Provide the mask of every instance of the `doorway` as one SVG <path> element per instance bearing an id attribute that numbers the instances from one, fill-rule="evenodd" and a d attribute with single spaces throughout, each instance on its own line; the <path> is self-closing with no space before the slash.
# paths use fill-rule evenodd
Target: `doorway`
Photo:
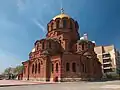
<path id="1" fill-rule="evenodd" d="M 54 82 L 58 82 L 58 77 L 55 77 L 54 80 Z"/>

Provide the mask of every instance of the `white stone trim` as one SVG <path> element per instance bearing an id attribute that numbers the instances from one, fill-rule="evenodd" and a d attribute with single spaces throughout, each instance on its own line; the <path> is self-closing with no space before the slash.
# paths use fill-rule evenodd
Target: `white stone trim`
<path id="1" fill-rule="evenodd" d="M 61 81 L 67 81 L 70 82 L 79 81 L 83 80 L 80 78 L 61 78 Z"/>
<path id="2" fill-rule="evenodd" d="M 50 78 L 50 82 L 54 82 L 54 78 Z M 61 80 L 61 78 L 58 78 L 58 82 L 62 81 Z"/>
<path id="3" fill-rule="evenodd" d="M 46 81 L 46 78 L 29 78 L 30 81 Z"/>

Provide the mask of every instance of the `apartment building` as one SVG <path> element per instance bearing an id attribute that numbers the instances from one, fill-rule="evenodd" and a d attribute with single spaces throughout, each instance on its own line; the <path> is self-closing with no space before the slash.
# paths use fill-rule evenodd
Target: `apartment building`
<path id="1" fill-rule="evenodd" d="M 96 46 L 94 49 L 94 50 L 96 53 L 98 58 L 102 65 L 102 70 L 104 76 L 106 73 L 110 73 L 115 75 L 116 73 L 116 75 L 120 74 L 120 55 L 119 51 L 117 51 L 114 45 L 111 45 L 107 46 Z"/>

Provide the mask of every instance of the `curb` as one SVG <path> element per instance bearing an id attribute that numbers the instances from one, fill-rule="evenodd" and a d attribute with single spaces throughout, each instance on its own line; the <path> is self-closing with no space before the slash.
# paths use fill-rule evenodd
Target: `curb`
<path id="1" fill-rule="evenodd" d="M 5 87 L 18 86 L 25 86 L 34 85 L 38 85 L 51 84 L 58 84 L 56 83 L 40 83 L 38 84 L 23 84 L 11 85 L 0 85 L 0 87 Z"/>

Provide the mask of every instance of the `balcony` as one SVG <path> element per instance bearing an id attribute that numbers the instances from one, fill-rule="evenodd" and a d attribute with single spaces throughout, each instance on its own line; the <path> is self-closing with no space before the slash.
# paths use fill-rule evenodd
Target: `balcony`
<path id="1" fill-rule="evenodd" d="M 103 62 L 103 64 L 111 64 L 111 62 Z"/>
<path id="2" fill-rule="evenodd" d="M 110 57 L 103 57 L 103 59 L 110 59 Z"/>
<path id="3" fill-rule="evenodd" d="M 103 59 L 103 64 L 105 63 L 109 63 L 113 60 L 109 59 Z"/>
<path id="4" fill-rule="evenodd" d="M 111 69 L 110 65 L 109 67 L 103 67 L 103 69 Z"/>
<path id="5" fill-rule="evenodd" d="M 102 57 L 103 55 L 103 59 L 110 59 L 111 55 L 107 52 L 105 53 L 103 53 Z"/>

